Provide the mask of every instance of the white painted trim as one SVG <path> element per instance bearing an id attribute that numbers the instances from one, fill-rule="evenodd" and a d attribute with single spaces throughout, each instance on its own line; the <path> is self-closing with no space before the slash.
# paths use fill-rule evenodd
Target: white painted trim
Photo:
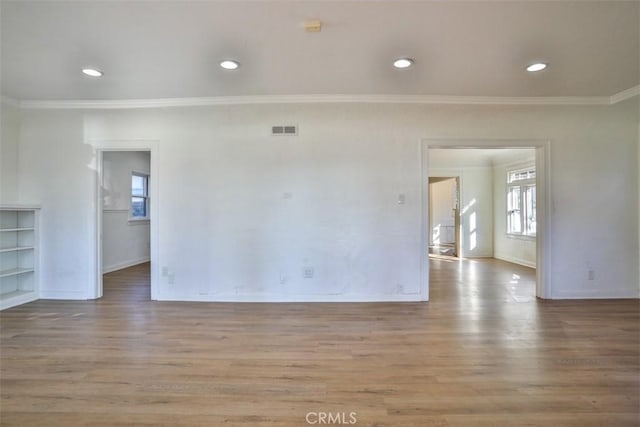
<path id="1" fill-rule="evenodd" d="M 19 107 L 27 109 L 118 109 L 151 108 L 214 106 L 269 104 L 346 103 L 433 104 L 441 105 L 445 104 L 456 105 L 566 105 L 610 105 L 612 98 L 607 96 L 593 97 L 509 97 L 466 96 L 413 95 L 328 95 L 282 95 L 206 97 L 150 99 L 108 100 L 27 100 L 19 102 Z"/>
<path id="2" fill-rule="evenodd" d="M 429 254 L 430 231 L 429 216 L 429 172 L 428 167 L 429 163 L 428 152 L 424 143 L 420 140 L 419 147 L 419 160 L 421 187 L 420 214 L 421 229 L 420 262 L 421 275 L 419 287 L 420 291 L 420 301 L 429 301 L 429 269 L 430 267 L 428 258 Z"/>
<path id="3" fill-rule="evenodd" d="M 14 307 L 31 302 L 36 301 L 40 298 L 37 292 L 27 292 L 22 294 L 5 299 L 0 299 L 0 311 Z"/>
<path id="4" fill-rule="evenodd" d="M 161 301 L 202 302 L 235 302 L 242 301 L 242 303 L 288 303 L 321 302 L 340 303 L 345 302 L 360 303 L 383 302 L 418 302 L 422 301 L 420 294 L 405 294 L 399 295 L 395 294 L 389 295 L 352 295 L 344 294 L 316 295 L 294 294 L 289 295 L 275 294 L 266 294 L 256 293 L 254 294 L 230 294 L 208 295 L 190 295 L 175 297 L 163 297 Z"/>
<path id="5" fill-rule="evenodd" d="M 640 95 L 640 84 L 633 87 L 615 94 L 610 97 L 610 104 L 615 104 Z"/>
<path id="6" fill-rule="evenodd" d="M 58 291 L 40 290 L 40 299 L 66 300 L 86 300 L 87 298 L 85 292 L 79 291 Z"/>
<path id="7" fill-rule="evenodd" d="M 577 300 L 600 299 L 636 299 L 640 298 L 640 292 L 635 293 L 630 289 L 601 289 L 597 290 L 590 290 L 571 292 L 571 294 L 557 293 L 554 294 L 554 299 Z"/>
<path id="8" fill-rule="evenodd" d="M 497 253 L 495 253 L 493 258 L 500 260 L 515 264 L 516 264 L 535 269 L 536 268 L 536 264 L 535 262 L 531 262 L 526 260 Z"/>
<path id="9" fill-rule="evenodd" d="M 551 164 L 551 140 L 546 140 L 543 144 L 536 146 L 536 157 L 535 161 L 536 171 L 537 215 L 536 252 L 536 296 L 545 299 L 551 299 L 555 298 L 552 285 L 551 261 L 553 260 L 553 248 L 551 244 L 552 227 Z"/>
<path id="10" fill-rule="evenodd" d="M 140 259 L 122 262 L 108 267 L 103 267 L 102 273 L 104 274 L 116 271 L 130 267 L 148 262 L 150 262 L 150 257 L 145 257 Z"/>
<path id="11" fill-rule="evenodd" d="M 497 139 L 422 139 L 421 145 L 424 152 L 431 148 L 536 148 L 536 180 L 538 196 L 538 215 L 539 229 L 536 237 L 537 255 L 536 282 L 536 294 L 538 298 L 549 299 L 554 297 L 553 293 L 551 271 L 552 249 L 550 243 L 551 229 L 551 178 L 550 174 L 551 164 L 550 154 L 551 144 L 550 140 L 524 139 L 505 140 Z M 423 233 L 422 247 L 428 247 L 428 240 Z M 422 280 L 426 282 L 428 287 L 428 268 L 425 275 L 424 271 Z M 429 185 L 423 180 L 422 184 L 424 193 L 424 187 Z M 423 213 L 423 222 L 428 220 Z M 421 173 L 428 176 L 428 170 Z M 423 167 L 428 167 L 428 163 L 423 163 Z"/>
<path id="12" fill-rule="evenodd" d="M 534 96 L 524 97 L 490 96 L 418 95 L 347 94 L 311 94 L 277 95 L 224 96 L 202 97 L 141 99 L 89 100 L 19 100 L 2 95 L 2 103 L 26 109 L 118 109 L 184 107 L 261 104 L 322 103 L 381 103 L 404 104 L 442 104 L 465 105 L 611 105 L 640 95 L 640 84 L 609 96 Z"/>
<path id="13" fill-rule="evenodd" d="M 41 205 L 39 204 L 26 204 L 17 202 L 15 203 L 4 203 L 0 204 L 0 209 L 17 210 L 37 210 L 41 209 Z"/>

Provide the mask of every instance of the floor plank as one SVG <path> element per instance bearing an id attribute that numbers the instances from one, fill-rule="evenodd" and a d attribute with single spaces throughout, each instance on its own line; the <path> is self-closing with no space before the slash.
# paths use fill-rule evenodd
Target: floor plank
<path id="1" fill-rule="evenodd" d="M 345 415 L 355 412 L 358 426 L 640 426 L 640 304 L 638 300 L 576 301 L 540 301 L 535 298 L 535 271 L 497 260 L 459 260 L 444 257 L 431 259 L 431 287 L 429 303 L 320 303 L 258 304 L 150 302 L 148 263 L 105 275 L 105 297 L 97 301 L 39 301 L 0 312 L 0 424 L 8 426 L 221 425 L 256 426 L 306 426 L 305 415 L 311 411 Z"/>

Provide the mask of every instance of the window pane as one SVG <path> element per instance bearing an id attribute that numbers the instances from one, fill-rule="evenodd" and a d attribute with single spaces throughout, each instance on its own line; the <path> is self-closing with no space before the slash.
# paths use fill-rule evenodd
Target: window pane
<path id="1" fill-rule="evenodd" d="M 524 200 L 525 204 L 525 233 L 531 235 L 536 235 L 536 186 L 528 186 L 525 190 L 525 196 Z"/>
<path id="2" fill-rule="evenodd" d="M 520 186 L 515 186 L 513 187 L 509 187 L 507 198 L 507 229 L 508 233 L 522 233 L 522 228 L 520 210 Z"/>
<path id="3" fill-rule="evenodd" d="M 513 171 L 509 172 L 507 183 L 511 183 L 524 180 L 534 179 L 536 175 L 535 169 L 527 169 L 525 170 Z"/>
<path id="4" fill-rule="evenodd" d="M 146 206 L 146 199 L 143 197 L 132 197 L 131 204 L 131 213 L 132 217 L 147 217 Z"/>
<path id="5" fill-rule="evenodd" d="M 132 196 L 146 196 L 146 178 L 142 176 L 134 175 L 132 175 Z"/>

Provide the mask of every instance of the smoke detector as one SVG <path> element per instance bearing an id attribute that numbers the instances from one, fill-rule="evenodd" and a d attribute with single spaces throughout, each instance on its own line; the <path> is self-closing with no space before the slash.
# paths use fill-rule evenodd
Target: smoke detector
<path id="1" fill-rule="evenodd" d="M 307 20 L 309 21 L 305 21 L 304 26 L 306 32 L 320 32 L 322 28 L 322 22 L 319 20 Z"/>

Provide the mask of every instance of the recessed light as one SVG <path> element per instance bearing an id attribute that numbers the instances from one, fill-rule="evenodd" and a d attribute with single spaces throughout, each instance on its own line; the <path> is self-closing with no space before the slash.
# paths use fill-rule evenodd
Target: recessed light
<path id="1" fill-rule="evenodd" d="M 403 69 L 411 67 L 414 63 L 413 59 L 409 58 L 398 58 L 393 62 L 393 66 L 396 68 Z"/>
<path id="2" fill-rule="evenodd" d="M 103 76 L 103 72 L 99 70 L 91 68 L 85 68 L 81 70 L 86 75 L 92 77 L 101 77 Z"/>
<path id="3" fill-rule="evenodd" d="M 237 69 L 240 65 L 238 61 L 232 60 L 224 60 L 220 62 L 220 67 L 227 70 L 233 70 Z"/>
<path id="4" fill-rule="evenodd" d="M 538 63 L 534 63 L 527 66 L 526 70 L 529 72 L 536 72 L 541 71 L 547 68 L 548 66 L 548 64 L 540 62 Z"/>

